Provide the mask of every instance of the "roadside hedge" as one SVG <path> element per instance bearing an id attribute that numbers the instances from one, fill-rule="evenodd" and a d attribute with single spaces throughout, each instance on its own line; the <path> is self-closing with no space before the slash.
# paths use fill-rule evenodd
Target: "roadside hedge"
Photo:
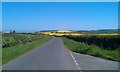
<path id="1" fill-rule="evenodd" d="M 83 36 L 64 36 L 70 39 L 72 39 L 79 42 L 83 42 L 89 45 L 93 45 L 91 44 L 96 45 L 104 49 L 113 50 L 119 48 L 120 48 L 120 36 L 118 35 L 113 35 L 107 36 L 103 35 L 105 36 L 99 35 L 87 35 Z"/>

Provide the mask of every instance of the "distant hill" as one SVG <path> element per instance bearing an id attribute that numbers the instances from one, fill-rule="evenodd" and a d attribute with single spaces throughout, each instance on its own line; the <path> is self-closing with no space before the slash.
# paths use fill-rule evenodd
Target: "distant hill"
<path id="1" fill-rule="evenodd" d="M 41 30 L 43 31 L 38 31 L 41 32 L 55 32 L 59 30 Z"/>
<path id="2" fill-rule="evenodd" d="M 60 33 L 65 32 L 74 32 L 71 30 L 43 30 L 39 32 L 62 32 Z"/>
<path id="3" fill-rule="evenodd" d="M 81 30 L 75 32 L 84 33 L 109 33 L 107 34 L 112 33 L 118 33 L 118 29 L 103 29 L 101 30 L 91 30 L 89 31 L 85 30 Z"/>
<path id="4" fill-rule="evenodd" d="M 43 30 L 38 32 L 58 32 L 63 33 L 66 32 L 64 33 L 70 32 L 83 33 L 87 33 L 100 34 L 107 34 L 114 33 L 118 33 L 118 29 L 103 29 L 99 30 L 80 30 L 76 31 L 72 30 Z M 119 30 L 120 32 L 120 29 Z"/>
<path id="5" fill-rule="evenodd" d="M 59 30 L 56 32 L 61 32 L 62 33 L 67 32 L 65 33 L 70 32 L 74 32 L 71 30 Z"/>

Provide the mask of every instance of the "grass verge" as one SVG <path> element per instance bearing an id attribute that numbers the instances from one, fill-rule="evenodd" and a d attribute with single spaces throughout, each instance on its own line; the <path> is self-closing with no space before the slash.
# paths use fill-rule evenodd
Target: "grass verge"
<path id="1" fill-rule="evenodd" d="M 2 64 L 5 64 L 12 60 L 25 53 L 43 44 L 51 39 L 53 37 L 45 36 L 41 36 L 37 39 L 39 40 L 32 41 L 34 42 L 24 44 L 16 45 L 11 47 L 3 48 L 2 51 Z"/>
<path id="2" fill-rule="evenodd" d="M 120 57 L 118 57 L 118 50 L 120 50 L 120 48 L 119 48 L 115 50 L 106 50 L 101 48 L 94 45 L 88 45 L 84 43 L 80 42 L 77 42 L 70 39 L 64 38 L 62 38 L 63 41 L 66 47 L 70 50 L 74 52 L 77 52 L 78 53 L 90 55 L 102 58 L 110 60 L 119 61 L 120 61 Z"/>

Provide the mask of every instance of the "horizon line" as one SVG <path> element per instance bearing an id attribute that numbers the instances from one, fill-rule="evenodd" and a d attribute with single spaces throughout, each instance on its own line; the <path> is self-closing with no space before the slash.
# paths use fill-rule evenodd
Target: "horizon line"
<path id="1" fill-rule="evenodd" d="M 23 32 L 35 32 L 44 31 L 57 30 L 66 30 L 79 31 L 81 30 L 86 31 L 91 31 L 104 30 L 119 30 L 119 28 L 117 29 L 94 29 L 90 30 L 80 29 L 76 30 L 68 29 L 50 29 L 46 30 L 48 29 L 42 30 L 37 31 L 39 30 L 36 31 L 24 31 L 20 30 L 22 31 L 18 30 L 12 30 L 12 31 Z M 0 32 L 4 32 L 9 31 L 11 30 L 4 30 L 0 31 Z"/>

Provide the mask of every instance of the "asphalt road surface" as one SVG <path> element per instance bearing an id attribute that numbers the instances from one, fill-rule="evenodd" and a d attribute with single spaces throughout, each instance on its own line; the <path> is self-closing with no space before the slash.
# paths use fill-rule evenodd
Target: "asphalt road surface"
<path id="1" fill-rule="evenodd" d="M 80 54 L 75 53 L 71 52 L 68 50 L 67 49 L 60 38 L 53 38 L 53 39 L 41 46 L 37 48 L 36 48 L 29 52 L 23 55 L 8 63 L 3 66 L 3 70 L 117 70 L 118 68 L 118 62 L 111 61 L 102 59 L 99 58 L 86 55 Z"/>

